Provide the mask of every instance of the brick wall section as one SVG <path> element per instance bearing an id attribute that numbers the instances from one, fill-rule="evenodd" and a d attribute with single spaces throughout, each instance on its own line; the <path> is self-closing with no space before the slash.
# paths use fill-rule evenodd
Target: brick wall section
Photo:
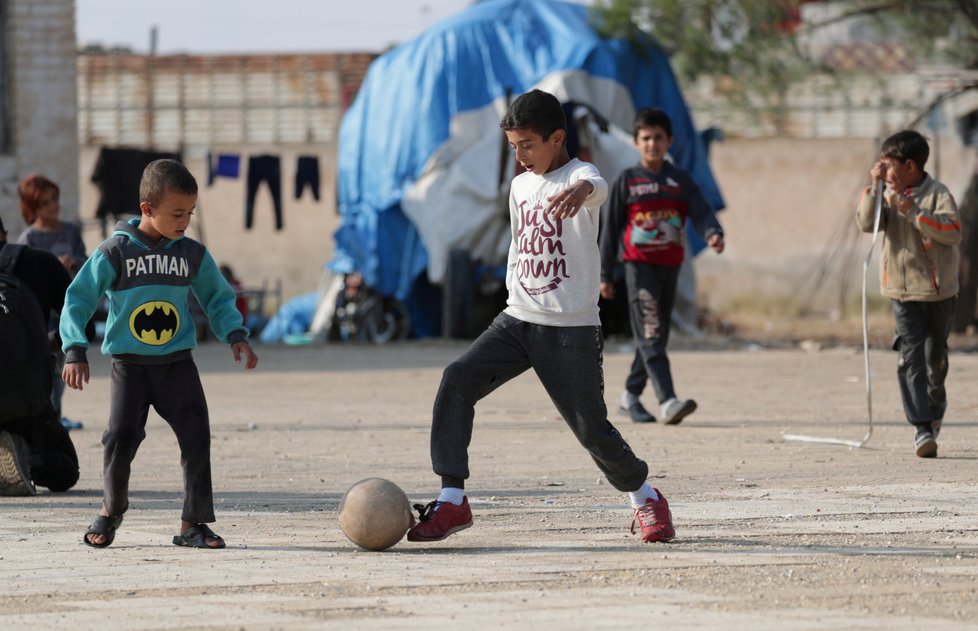
<path id="1" fill-rule="evenodd" d="M 77 119 L 75 0 L 6 0 L 6 67 L 9 77 L 10 126 L 12 138 L 10 152 L 0 157 L 0 212 L 13 241 L 24 227 L 20 214 L 16 186 L 20 177 L 32 172 L 44 173 L 61 187 L 61 216 L 72 221 L 78 218 L 79 186 Z"/>

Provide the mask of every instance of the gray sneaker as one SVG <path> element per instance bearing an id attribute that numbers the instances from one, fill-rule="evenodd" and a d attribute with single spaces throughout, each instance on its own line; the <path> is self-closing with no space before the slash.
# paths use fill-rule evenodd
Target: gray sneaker
<path id="1" fill-rule="evenodd" d="M 697 403 L 693 400 L 677 400 L 671 403 L 665 411 L 664 422 L 669 425 L 679 424 L 685 417 L 694 412 L 697 408 Z"/>
<path id="2" fill-rule="evenodd" d="M 915 452 L 918 457 L 925 458 L 933 458 L 937 456 L 938 446 L 933 433 L 929 427 L 919 426 L 918 427 L 914 442 L 915 446 Z"/>
<path id="3" fill-rule="evenodd" d="M 640 423 L 656 423 L 656 418 L 644 406 L 641 402 L 636 401 L 627 408 L 623 406 L 619 406 L 619 413 L 630 417 L 633 422 Z"/>
<path id="4" fill-rule="evenodd" d="M 25 439 L 21 436 L 4 431 L 0 431 L 0 496 L 36 496 L 36 489 L 30 477 L 30 449 Z"/>

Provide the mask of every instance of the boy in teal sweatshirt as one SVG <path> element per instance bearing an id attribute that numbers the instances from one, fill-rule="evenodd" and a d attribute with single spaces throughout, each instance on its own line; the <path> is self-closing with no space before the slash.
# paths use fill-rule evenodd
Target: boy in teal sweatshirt
<path id="1" fill-rule="evenodd" d="M 203 245 L 185 236 L 197 199 L 197 183 L 188 170 L 176 160 L 158 160 L 145 167 L 140 184 L 140 218 L 118 223 L 114 232 L 84 264 L 67 290 L 60 328 L 66 360 L 62 378 L 69 387 L 81 390 L 89 378 L 84 329 L 103 295 L 108 295 L 110 307 L 101 352 L 112 356 L 110 417 L 102 441 L 104 448 L 104 491 L 102 508 L 82 539 L 89 547 L 109 547 L 128 507 L 128 488 L 132 461 L 144 435 L 150 405 L 172 427 L 180 445 L 185 491 L 180 535 L 174 537 L 173 544 L 201 548 L 223 548 L 226 542 L 205 524 L 215 522 L 210 465 L 210 434 L 207 404 L 191 351 L 196 345 L 196 333 L 188 302 L 191 289 L 202 305 L 218 338 L 230 344 L 236 363 L 244 357 L 247 370 L 257 366 L 258 359 L 246 340 L 249 334 L 235 305 L 234 292 Z"/>

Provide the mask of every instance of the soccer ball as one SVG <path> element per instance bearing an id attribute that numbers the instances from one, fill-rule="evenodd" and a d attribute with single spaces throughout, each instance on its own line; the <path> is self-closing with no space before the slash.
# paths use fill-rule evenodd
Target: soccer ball
<path id="1" fill-rule="evenodd" d="M 383 550 L 392 546 L 399 542 L 414 523 L 409 501 L 405 493 L 393 482 L 380 478 L 369 478 L 357 482 L 346 492 L 341 501 L 339 509 L 339 524 L 342 531 L 353 543 L 367 550 Z"/>

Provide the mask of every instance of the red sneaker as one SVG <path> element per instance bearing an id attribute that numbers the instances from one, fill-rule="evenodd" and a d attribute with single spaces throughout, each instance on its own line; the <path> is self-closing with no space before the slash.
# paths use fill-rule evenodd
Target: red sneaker
<path id="1" fill-rule="evenodd" d="M 647 499 L 645 505 L 634 510 L 634 516 L 631 526 L 631 533 L 634 534 L 636 521 L 639 523 L 642 541 L 647 543 L 654 542 L 667 542 L 673 539 L 675 535 L 671 513 L 666 499 L 656 488 L 655 492 L 660 496 L 658 500 Z"/>
<path id="2" fill-rule="evenodd" d="M 408 531 L 407 540 L 414 542 L 439 541 L 454 533 L 472 526 L 473 518 L 466 496 L 460 506 L 447 502 L 433 501 L 424 506 L 418 504 L 413 507 L 419 511 L 419 522 Z"/>

